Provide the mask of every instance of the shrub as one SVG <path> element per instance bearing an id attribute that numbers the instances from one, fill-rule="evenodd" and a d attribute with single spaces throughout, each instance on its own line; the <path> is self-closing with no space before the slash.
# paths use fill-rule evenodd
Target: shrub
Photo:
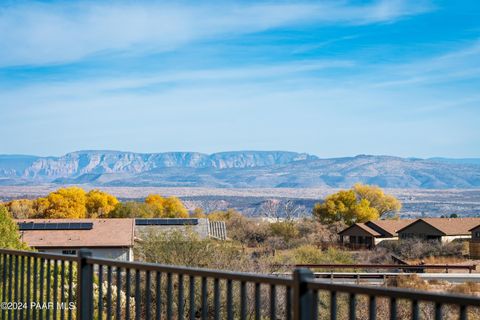
<path id="1" fill-rule="evenodd" d="M 321 264 L 325 263 L 334 264 L 334 263 L 341 264 L 350 264 L 354 262 L 354 260 L 352 256 L 349 252 L 340 250 L 334 248 L 330 248 L 326 250 L 321 250 L 314 246 L 310 245 L 304 245 L 297 248 L 288 251 L 282 252 L 277 255 L 275 259 L 277 264 Z"/>
<path id="2" fill-rule="evenodd" d="M 164 264 L 206 268 L 242 271 L 253 270 L 252 263 L 241 248 L 232 243 L 226 242 L 218 242 L 214 240 L 206 239 L 200 239 L 197 234 L 191 233 L 184 234 L 178 231 L 174 231 L 166 233 L 151 232 L 145 234 L 143 239 L 135 248 L 135 253 L 138 259 L 148 262 Z"/>
<path id="3" fill-rule="evenodd" d="M 385 241 L 380 243 L 375 250 L 380 250 L 385 249 L 392 254 L 396 255 L 404 259 L 423 259 L 429 257 L 449 256 L 450 257 L 461 257 L 463 254 L 463 244 L 460 242 L 452 242 L 444 244 L 438 241 L 428 241 L 416 239 L 407 239 L 409 240 L 391 241 Z"/>

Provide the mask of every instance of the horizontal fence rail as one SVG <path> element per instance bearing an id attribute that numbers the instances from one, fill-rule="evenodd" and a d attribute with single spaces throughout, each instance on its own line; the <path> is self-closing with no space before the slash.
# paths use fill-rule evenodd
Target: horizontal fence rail
<path id="1" fill-rule="evenodd" d="M 2 302 L 1 319 L 94 319 L 98 320 L 177 319 L 242 319 L 271 320 L 286 319 L 290 320 L 333 319 L 478 319 L 480 314 L 480 299 L 473 296 L 432 293 L 419 291 L 326 283 L 315 279 L 312 272 L 304 268 L 298 268 L 287 276 L 264 275 L 121 261 L 92 257 L 90 252 L 81 249 L 78 256 L 61 255 L 0 249 L 0 267 L 1 281 L 0 286 Z"/>
<path id="2" fill-rule="evenodd" d="M 475 271 L 477 266 L 473 264 L 471 265 L 460 265 L 438 264 L 426 264 L 410 265 L 388 264 L 276 264 L 272 266 L 281 267 L 299 268 L 322 269 L 335 270 L 339 269 L 368 270 L 398 270 L 406 272 L 422 272 L 428 269 L 435 270 L 444 270 L 448 273 L 450 269 L 451 270 L 467 270 L 470 272 Z"/>

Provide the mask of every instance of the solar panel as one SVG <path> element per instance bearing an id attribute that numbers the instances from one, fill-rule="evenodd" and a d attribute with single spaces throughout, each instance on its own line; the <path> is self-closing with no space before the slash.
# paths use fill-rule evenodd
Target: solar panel
<path id="1" fill-rule="evenodd" d="M 18 223 L 19 230 L 62 230 L 91 230 L 93 227 L 93 223 L 78 223 L 74 222 L 70 223 L 43 223 L 27 222 Z"/>
<path id="2" fill-rule="evenodd" d="M 197 225 L 198 223 L 198 219 L 192 218 L 185 218 L 181 219 L 177 218 L 163 218 L 145 219 L 141 218 L 143 219 L 135 219 L 135 224 L 139 226 L 158 225 L 164 225 L 168 226 L 175 225 Z"/>

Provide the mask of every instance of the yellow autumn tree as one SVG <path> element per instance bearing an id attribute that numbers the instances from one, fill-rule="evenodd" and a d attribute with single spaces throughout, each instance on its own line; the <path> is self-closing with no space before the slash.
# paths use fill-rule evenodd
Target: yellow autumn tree
<path id="1" fill-rule="evenodd" d="M 191 217 L 193 218 L 197 218 L 199 219 L 203 218 L 207 218 L 207 216 L 202 208 L 196 207 L 192 213 L 191 212 Z"/>
<path id="2" fill-rule="evenodd" d="M 76 187 L 70 187 L 66 188 L 62 188 L 49 194 L 46 198 L 37 199 L 45 208 L 44 212 L 40 216 L 44 218 L 66 218 L 75 219 L 86 218 L 86 194 L 83 189 Z"/>
<path id="3" fill-rule="evenodd" d="M 393 214 L 401 210 L 402 205 L 398 199 L 391 195 L 385 194 L 383 190 L 377 186 L 369 185 L 365 185 L 358 183 L 354 185 L 353 189 L 358 199 L 363 200 L 367 200 L 369 203 L 369 205 L 377 210 L 380 217 L 384 217 L 388 215 Z"/>
<path id="4" fill-rule="evenodd" d="M 364 222 L 370 220 L 375 220 L 379 218 L 379 213 L 375 208 L 371 207 L 369 201 L 365 199 L 358 199 L 356 193 L 352 190 L 342 190 L 338 192 L 327 196 L 323 203 L 318 203 L 314 206 L 313 215 L 321 222 L 327 224 L 333 223 L 339 221 L 344 221 L 345 223 L 350 225 L 357 222 Z"/>
<path id="5" fill-rule="evenodd" d="M 145 202 L 153 211 L 153 217 L 170 218 L 188 218 L 188 211 L 180 200 L 176 197 L 171 197 L 165 198 L 157 194 L 151 194 L 146 197 Z"/>
<path id="6" fill-rule="evenodd" d="M 85 204 L 88 218 L 105 218 L 109 217 L 109 215 L 116 207 L 119 202 L 117 198 L 112 195 L 102 191 L 94 189 L 90 191 L 86 194 Z"/>
<path id="7" fill-rule="evenodd" d="M 169 197 L 165 199 L 164 204 L 164 217 L 169 218 L 189 218 L 188 211 L 183 204 L 179 198 L 175 197 Z"/>
<path id="8" fill-rule="evenodd" d="M 165 198 L 157 194 L 151 194 L 147 196 L 145 200 L 145 204 L 147 204 L 150 209 L 152 217 L 162 217 L 164 214 L 164 208 Z"/>
<path id="9" fill-rule="evenodd" d="M 15 219 L 20 219 L 31 218 L 35 216 L 37 212 L 36 209 L 36 201 L 28 199 L 17 199 L 3 204 L 4 206 Z"/>

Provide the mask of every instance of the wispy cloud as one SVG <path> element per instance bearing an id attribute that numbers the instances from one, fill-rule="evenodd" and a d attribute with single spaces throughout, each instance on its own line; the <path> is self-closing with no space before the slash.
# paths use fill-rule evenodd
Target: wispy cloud
<path id="1" fill-rule="evenodd" d="M 385 77 L 374 85 L 378 87 L 392 87 L 406 85 L 431 85 L 473 79 L 480 79 L 480 40 L 476 40 L 464 45 L 460 48 L 444 53 L 428 57 L 421 57 L 409 62 L 390 65 L 378 64 L 375 68 L 382 69 L 381 75 Z"/>
<path id="2" fill-rule="evenodd" d="M 358 25 L 365 24 L 391 22 L 407 16 L 418 14 L 433 9 L 427 3 L 419 1 L 395 0 L 384 0 L 365 4 L 353 4 L 343 1 L 337 1 L 294 3 L 284 2 L 276 3 L 242 3 L 224 2 L 196 4 L 163 4 L 151 1 L 135 2 L 49 2 L 26 2 L 0 7 L 0 66 L 52 64 L 76 61 L 92 55 L 116 52 L 126 52 L 133 54 L 140 52 L 157 52 L 168 51 L 196 41 L 205 41 L 228 35 L 253 33 L 284 26 L 309 23 Z"/>

